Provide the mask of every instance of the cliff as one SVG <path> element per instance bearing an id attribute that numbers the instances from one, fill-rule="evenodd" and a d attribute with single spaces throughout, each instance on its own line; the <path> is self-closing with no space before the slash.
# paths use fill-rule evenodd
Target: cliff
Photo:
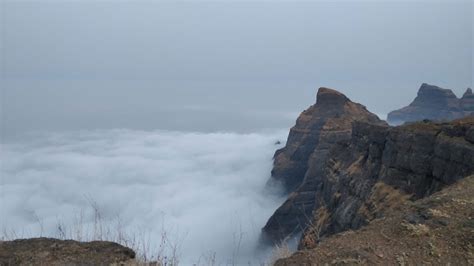
<path id="1" fill-rule="evenodd" d="M 458 99 L 454 93 L 450 90 L 431 85 L 425 83 L 420 86 L 417 96 L 411 104 L 398 110 L 393 111 L 389 113 L 387 119 L 389 123 L 397 125 L 406 122 L 420 121 L 425 119 L 441 121 L 451 120 L 461 118 L 467 116 L 472 115 L 474 110 L 474 97 L 471 89 L 468 89 L 462 98 Z"/>
<path id="2" fill-rule="evenodd" d="M 363 123 L 355 123 L 351 140 L 339 143 L 333 147 L 328 157 L 315 194 L 318 204 L 314 206 L 312 219 L 300 243 L 301 248 L 313 248 L 321 238 L 350 229 L 357 229 L 373 220 L 389 213 L 402 202 L 408 199 L 415 200 L 428 196 L 446 186 L 474 173 L 474 116 L 449 123 L 441 123 L 421 122 L 393 128 Z"/>
<path id="3" fill-rule="evenodd" d="M 368 226 L 356 231 L 347 231 L 328 238 L 321 242 L 314 248 L 299 251 L 287 258 L 281 259 L 275 263 L 276 266 L 325 265 L 474 265 L 474 218 L 474 176 L 470 176 L 428 197 L 419 200 L 402 202 L 399 208 L 393 211 L 385 217 L 374 220 Z"/>
<path id="4" fill-rule="evenodd" d="M 468 88 L 464 94 L 463 95 L 460 101 L 461 108 L 466 111 L 474 113 L 474 95 L 471 88 Z"/>
<path id="5" fill-rule="evenodd" d="M 275 243 L 286 237 L 297 234 L 306 228 L 306 224 L 310 217 L 315 204 L 315 195 L 317 188 L 319 172 L 323 167 L 326 157 L 331 147 L 337 143 L 351 138 L 352 130 L 352 124 L 356 121 L 363 121 L 378 125 L 387 125 L 375 115 L 369 112 L 363 105 L 350 101 L 346 96 L 339 92 L 328 88 L 319 88 L 317 95 L 316 103 L 299 116 L 294 127 L 290 131 L 286 146 L 275 153 L 271 182 L 282 182 L 287 192 L 292 192 L 287 200 L 274 214 L 269 220 L 263 229 L 263 240 Z"/>
<path id="6" fill-rule="evenodd" d="M 304 232 L 299 243 L 299 249 L 312 248 L 323 238 L 351 229 L 355 230 L 390 212 L 407 199 L 415 200 L 423 198 L 469 175 L 474 173 L 474 116 L 448 123 L 421 122 L 395 127 L 390 127 L 366 111 L 354 114 L 350 112 L 334 117 L 332 111 L 340 109 L 339 101 L 332 100 L 322 103 L 326 99 L 318 94 L 318 100 L 311 112 L 304 111 L 294 128 L 290 131 L 287 146 L 276 153 L 274 173 L 294 173 L 294 176 L 288 175 L 284 176 L 290 184 L 296 183 L 297 187 L 287 186 L 291 192 L 283 205 L 276 210 L 262 230 L 262 240 L 276 243 Z M 304 150 L 304 156 L 295 156 L 295 151 Z M 296 135 L 303 128 L 311 128 L 303 134 Z M 291 171 L 296 164 L 299 170 L 304 172 Z M 319 126 L 322 121 L 335 121 Z M 347 98 L 333 92 L 347 102 Z M 345 123 L 337 123 L 342 116 Z M 282 177 L 273 175 L 273 179 Z"/>
<path id="7" fill-rule="evenodd" d="M 305 179 L 311 177 L 310 185 L 306 187 L 302 184 L 276 212 L 269 221 L 277 230 L 263 229 L 264 238 L 276 241 L 284 239 L 293 233 L 295 229 L 294 224 L 279 222 L 298 212 L 288 210 L 296 209 L 305 211 L 304 220 L 299 220 L 298 228 L 303 228 L 304 232 L 299 242 L 299 251 L 291 258 L 276 265 L 305 265 L 309 256 L 310 265 L 315 265 L 327 260 L 316 257 L 331 249 L 331 241 L 335 241 L 345 248 L 338 251 L 333 250 L 329 258 L 359 254 L 351 252 L 352 242 L 365 235 L 366 228 L 356 231 L 352 237 L 338 237 L 345 232 L 359 229 L 363 226 L 373 226 L 377 228 L 396 226 L 390 223 L 386 225 L 373 225 L 373 221 L 382 221 L 399 213 L 415 202 L 421 202 L 434 193 L 453 184 L 474 173 L 474 116 L 446 123 L 438 123 L 426 121 L 395 127 L 359 121 L 353 123 L 351 139 L 340 141 L 330 147 L 319 170 L 311 166 L 311 160 Z M 412 222 L 416 228 L 422 219 L 419 214 L 404 212 L 405 218 L 395 223 L 403 223 L 413 230 Z M 465 238 L 474 239 L 473 230 L 468 234 L 458 232 L 462 239 L 453 239 L 466 242 Z M 388 245 L 382 248 L 393 257 L 397 254 Z M 446 241 L 439 244 L 443 245 L 449 244 L 449 230 L 443 230 Z M 465 192 L 468 202 L 472 202 L 474 194 Z M 469 223 L 473 213 L 465 214 L 464 221 Z M 472 192 L 472 182 L 469 180 L 467 189 Z M 459 205 L 459 209 L 465 213 L 468 209 L 464 209 Z M 297 206 L 300 202 L 306 209 Z M 297 263 L 293 263 L 295 258 L 300 258 Z M 374 257 L 368 257 L 374 264 Z M 401 242 L 401 246 L 411 244 Z M 296 200 L 305 198 L 305 202 Z M 336 241 L 349 241 L 340 243 Z M 454 260 L 452 254 L 449 258 Z M 278 214 L 283 213 L 288 216 Z"/>

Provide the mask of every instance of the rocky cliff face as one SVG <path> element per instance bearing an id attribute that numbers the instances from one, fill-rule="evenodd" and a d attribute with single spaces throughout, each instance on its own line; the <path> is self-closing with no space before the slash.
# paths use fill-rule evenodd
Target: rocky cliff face
<path id="1" fill-rule="evenodd" d="M 337 124 L 342 115 L 333 117 L 326 109 L 340 105 L 332 103 L 321 109 L 323 97 L 318 96 L 317 104 L 311 108 L 312 112 L 305 111 L 290 133 L 287 146 L 276 153 L 274 173 L 304 173 L 303 178 L 297 175 L 296 185 L 286 187 L 292 191 L 287 200 L 271 217 L 263 229 L 263 239 L 275 243 L 303 231 L 299 246 L 300 249 L 312 248 L 323 238 L 346 230 L 359 228 L 395 209 L 404 201 L 423 198 L 469 175 L 474 173 L 474 116 L 447 123 L 438 123 L 426 121 L 395 127 L 391 127 L 371 115 L 364 115 L 367 111 L 351 116 L 351 112 L 345 113 L 342 120 L 346 123 Z M 298 164 L 300 172 L 285 172 Z M 305 156 L 294 156 L 295 151 L 305 150 Z M 291 179 L 292 175 L 285 175 L 283 179 Z M 332 90 L 333 96 L 343 97 Z M 300 133 L 301 128 L 311 129 Z M 321 120 L 326 122 L 321 126 Z"/>
<path id="2" fill-rule="evenodd" d="M 470 112 L 474 113 L 474 95 L 471 88 L 468 88 L 461 98 L 460 103 L 462 109 L 468 112 Z"/>
<path id="3" fill-rule="evenodd" d="M 428 197 L 419 200 L 402 202 L 399 208 L 389 213 L 384 217 L 373 221 L 367 226 L 357 231 L 347 231 L 327 238 L 312 249 L 301 250 L 286 258 L 280 260 L 275 263 L 276 266 L 325 265 L 474 265 L 474 259 L 474 207 L 474 176 L 470 176 Z"/>
<path id="4" fill-rule="evenodd" d="M 406 199 L 419 199 L 429 195 L 454 182 L 474 173 L 474 116 L 450 123 L 442 124 L 423 122 L 392 128 L 364 123 L 355 123 L 351 140 L 337 144 L 331 150 L 318 183 L 315 195 L 317 204 L 314 206 L 312 219 L 303 236 L 300 244 L 300 248 L 312 248 L 323 237 L 351 229 L 356 229 L 376 218 L 381 217 L 395 209 Z"/>
<path id="5" fill-rule="evenodd" d="M 263 229 L 265 241 L 277 242 L 288 236 L 294 235 L 305 229 L 315 204 L 315 194 L 321 170 L 331 147 L 337 143 L 351 138 L 352 124 L 356 121 L 362 121 L 378 125 L 386 125 L 377 116 L 371 113 L 362 105 L 352 102 L 344 95 L 334 90 L 326 88 L 319 88 L 316 104 L 303 112 L 297 120 L 296 124 L 290 131 L 286 146 L 275 153 L 271 182 L 282 182 L 287 192 L 292 192 L 287 200 L 274 214 Z"/>
<path id="6" fill-rule="evenodd" d="M 473 114 L 474 108 L 474 101 L 471 89 L 468 89 L 462 98 L 458 99 L 454 93 L 450 90 L 431 85 L 424 83 L 420 88 L 417 96 L 413 102 L 409 106 L 390 112 L 387 119 L 392 124 L 401 124 L 407 122 L 420 121 L 426 119 L 441 121 L 456 119 L 471 115 Z"/>

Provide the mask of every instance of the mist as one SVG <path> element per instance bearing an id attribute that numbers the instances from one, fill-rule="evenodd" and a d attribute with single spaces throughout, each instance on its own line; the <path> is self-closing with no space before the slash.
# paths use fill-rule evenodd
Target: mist
<path id="1" fill-rule="evenodd" d="M 115 237 L 116 223 L 120 222 L 123 233 L 149 241 L 150 248 L 148 255 L 158 250 L 163 231 L 172 244 L 178 244 L 179 258 L 186 265 L 197 262 L 201 258 L 214 252 L 219 263 L 233 262 L 241 265 L 264 257 L 258 246 L 260 231 L 268 218 L 283 200 L 273 193 L 265 193 L 264 188 L 270 173 L 275 146 L 275 141 L 284 139 L 286 132 L 244 134 L 228 133 L 190 133 L 158 131 L 107 130 L 103 131 L 86 131 L 37 135 L 29 141 L 4 145 L 1 156 L 2 196 L 0 211 L 2 232 L 17 237 L 51 236 L 57 237 L 64 233 L 66 238 L 76 238 L 78 228 L 82 230 L 80 237 L 91 241 L 95 216 L 95 207 L 99 211 L 102 223 L 112 228 L 111 236 Z"/>
<path id="2" fill-rule="evenodd" d="M 283 199 L 263 189 L 271 171 L 273 154 L 284 142 L 299 113 L 316 102 L 316 89 L 323 86 L 337 89 L 384 119 L 387 113 L 411 103 L 421 83 L 428 83 L 451 89 L 459 96 L 473 83 L 473 2 L 469 0 L 437 1 L 165 1 L 24 1 L 0 0 L 0 223 L 1 237 L 15 238 L 41 236 L 74 237 L 79 225 L 83 225 L 83 240 L 92 240 L 97 209 L 104 223 L 150 243 L 151 248 L 158 246 L 164 230 L 170 240 L 179 244 L 180 255 L 185 266 L 215 252 L 218 262 L 225 263 L 238 258 L 238 264 L 262 260 L 265 256 L 257 247 L 261 228 Z"/>

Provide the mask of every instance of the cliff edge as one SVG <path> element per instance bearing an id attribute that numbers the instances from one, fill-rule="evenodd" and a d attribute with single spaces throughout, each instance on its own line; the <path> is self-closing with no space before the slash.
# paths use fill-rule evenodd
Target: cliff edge
<path id="1" fill-rule="evenodd" d="M 317 95 L 316 103 L 301 113 L 296 122 L 295 126 L 291 128 L 285 148 L 276 151 L 274 158 L 274 165 L 270 182 L 281 182 L 287 192 L 291 193 L 288 199 L 271 217 L 263 229 L 262 239 L 267 242 L 277 243 L 285 238 L 296 235 L 306 228 L 308 222 L 314 207 L 316 199 L 315 195 L 321 170 L 331 147 L 337 143 L 351 138 L 352 130 L 352 125 L 355 121 L 371 123 L 377 125 L 384 126 L 388 125 L 376 116 L 368 111 L 365 106 L 353 102 L 343 94 L 335 90 L 326 88 L 319 88 Z"/>

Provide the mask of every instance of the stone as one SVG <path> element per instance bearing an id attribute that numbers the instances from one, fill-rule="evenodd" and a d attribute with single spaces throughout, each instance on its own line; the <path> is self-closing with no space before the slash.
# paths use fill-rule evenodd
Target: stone
<path id="1" fill-rule="evenodd" d="M 311 159 L 303 182 L 269 220 L 262 233 L 265 237 L 276 242 L 286 238 L 299 229 L 304 231 L 302 239 L 320 239 L 345 231 L 358 229 L 379 217 L 383 217 L 409 199 L 419 199 L 430 195 L 443 188 L 452 184 L 465 177 L 474 173 L 474 144 L 467 139 L 474 128 L 474 116 L 446 123 L 432 122 L 418 122 L 395 127 L 361 121 L 353 122 L 350 138 L 333 144 L 328 150 L 321 162 Z M 302 241 L 299 249 L 315 248 L 312 244 L 308 246 L 307 243 L 316 243 L 319 241 Z M 321 209 L 325 209 L 326 215 L 317 215 Z"/>
<path id="2" fill-rule="evenodd" d="M 474 96 L 472 96 L 472 90 L 468 89 L 462 98 L 458 99 L 454 93 L 450 90 L 441 88 L 436 86 L 423 83 L 418 92 L 417 96 L 411 104 L 407 106 L 389 113 L 386 120 L 391 124 L 398 125 L 408 122 L 421 121 L 425 119 L 439 121 L 447 121 L 460 118 L 474 114 Z"/>
<path id="3" fill-rule="evenodd" d="M 135 252 L 129 248 L 120 245 L 116 243 L 104 241 L 81 242 L 70 240 L 62 240 L 50 238 L 33 238 L 29 239 L 22 239 L 10 241 L 0 241 L 0 265 L 124 265 L 124 263 L 133 262 L 135 257 Z"/>
<path id="4" fill-rule="evenodd" d="M 386 126 L 386 123 L 370 112 L 363 105 L 353 102 L 343 94 L 335 90 L 323 87 L 318 90 L 316 103 L 301 114 L 298 118 L 295 126 L 291 128 L 285 147 L 276 151 L 274 158 L 274 166 L 269 184 L 277 182 L 282 183 L 286 193 L 292 192 L 288 199 L 274 214 L 268 221 L 263 230 L 263 240 L 273 242 L 277 242 L 288 236 L 297 234 L 306 228 L 306 222 L 310 220 L 311 213 L 314 207 L 315 193 L 320 175 L 320 170 L 331 147 L 337 143 L 351 138 L 352 130 L 352 124 L 356 121 L 362 121 Z"/>

